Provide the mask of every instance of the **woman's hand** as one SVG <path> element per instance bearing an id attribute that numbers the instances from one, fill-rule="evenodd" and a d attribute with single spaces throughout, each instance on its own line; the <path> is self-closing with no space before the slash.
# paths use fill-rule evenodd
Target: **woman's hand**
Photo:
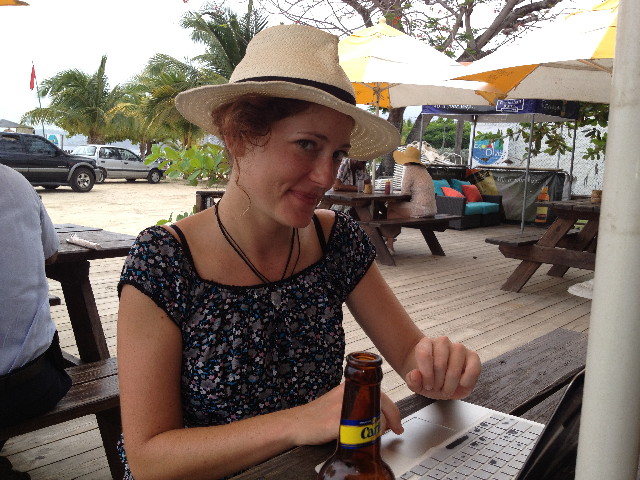
<path id="1" fill-rule="evenodd" d="M 296 416 L 294 420 L 299 427 L 297 431 L 298 435 L 295 441 L 296 445 L 309 445 L 322 444 L 338 438 L 344 390 L 344 382 L 308 404 L 289 410 Z M 382 421 L 382 432 L 389 428 L 399 435 L 403 431 L 400 413 L 396 405 L 382 392 L 381 399 Z"/>
<path id="2" fill-rule="evenodd" d="M 433 339 L 424 337 L 415 345 L 414 354 L 416 367 L 407 374 L 405 378 L 407 385 L 414 392 L 435 399 L 460 399 L 469 395 L 475 386 L 481 370 L 480 360 L 476 352 L 468 349 L 460 343 L 452 343 L 446 336 Z"/>

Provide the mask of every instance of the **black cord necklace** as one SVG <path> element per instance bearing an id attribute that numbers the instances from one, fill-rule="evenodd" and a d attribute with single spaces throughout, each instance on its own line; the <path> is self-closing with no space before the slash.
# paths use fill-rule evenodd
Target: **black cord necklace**
<path id="1" fill-rule="evenodd" d="M 257 277 L 264 283 L 271 283 L 271 281 L 263 274 L 256 267 L 226 229 L 221 220 L 219 214 L 219 201 L 214 205 L 214 209 L 218 225 L 223 236 L 228 243 L 238 255 Z M 299 260 L 301 251 L 298 228 L 294 228 L 292 232 L 289 251 L 283 273 L 280 280 L 284 279 L 287 273 L 293 252 L 295 241 L 297 238 L 298 248 L 298 253 L 292 272 L 294 272 Z"/>

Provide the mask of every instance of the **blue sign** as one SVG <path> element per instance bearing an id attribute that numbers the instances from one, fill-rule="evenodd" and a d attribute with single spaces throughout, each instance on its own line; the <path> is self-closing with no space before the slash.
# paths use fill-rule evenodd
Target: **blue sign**
<path id="1" fill-rule="evenodd" d="M 57 146 L 59 146 L 58 136 L 54 134 L 50 134 L 47 138 L 50 142 Z"/>
<path id="2" fill-rule="evenodd" d="M 475 140 L 472 154 L 474 163 L 482 165 L 490 165 L 496 163 L 504 155 L 504 144 L 503 139 L 497 139 L 493 140 Z"/>

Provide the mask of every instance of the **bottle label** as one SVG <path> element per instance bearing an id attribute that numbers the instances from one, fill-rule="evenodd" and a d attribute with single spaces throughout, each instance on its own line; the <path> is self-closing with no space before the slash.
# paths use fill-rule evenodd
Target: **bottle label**
<path id="1" fill-rule="evenodd" d="M 361 420 L 354 420 L 342 419 L 340 427 L 340 443 L 343 448 L 358 448 L 370 445 L 376 442 L 381 434 L 381 428 L 380 417 L 375 417 L 371 419 Z"/>

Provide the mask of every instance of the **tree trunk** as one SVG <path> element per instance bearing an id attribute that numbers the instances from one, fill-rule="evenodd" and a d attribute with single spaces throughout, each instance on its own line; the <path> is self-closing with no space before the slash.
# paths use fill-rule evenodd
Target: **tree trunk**
<path id="1" fill-rule="evenodd" d="M 406 139 L 406 145 L 415 141 L 419 142 L 424 135 L 429 124 L 433 117 L 433 115 L 421 115 L 416 118 L 416 120 L 414 124 Z M 422 122 L 422 128 L 420 127 Z"/>
<path id="2" fill-rule="evenodd" d="M 390 152 L 382 157 L 382 160 L 376 172 L 376 176 L 392 176 L 394 171 L 394 167 L 393 152 Z M 402 107 L 398 108 L 393 108 L 389 110 L 388 121 L 392 124 L 401 132 L 404 112 L 406 107 Z"/>
<path id="3" fill-rule="evenodd" d="M 456 154 L 461 155 L 462 151 L 462 143 L 464 131 L 464 120 L 456 120 L 456 131 L 454 151 Z"/>

